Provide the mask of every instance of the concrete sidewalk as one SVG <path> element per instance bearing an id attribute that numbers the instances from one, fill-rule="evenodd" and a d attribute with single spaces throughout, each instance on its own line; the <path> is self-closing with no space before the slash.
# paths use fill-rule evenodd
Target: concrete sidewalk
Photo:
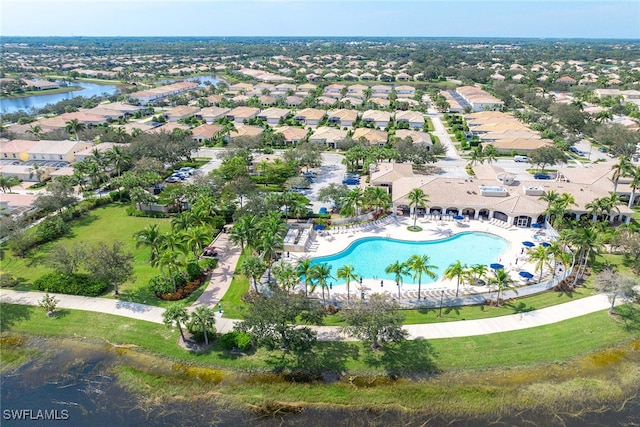
<path id="1" fill-rule="evenodd" d="M 525 313 L 494 318 L 433 324 L 406 325 L 405 329 L 409 332 L 410 339 L 433 339 L 483 335 L 524 329 L 547 325 L 610 308 L 610 303 L 605 295 L 596 295 L 567 303 Z M 54 294 L 59 301 L 58 307 L 62 308 L 83 310 L 117 315 L 162 324 L 163 308 L 106 298 L 95 298 L 58 294 Z M 1 289 L 0 294 L 0 302 L 27 305 L 37 305 L 45 294 L 41 292 L 30 292 Z M 337 327 L 322 326 L 314 328 L 322 341 L 339 340 L 354 340 L 339 334 Z M 217 332 L 224 333 L 231 331 L 237 320 L 219 317 L 215 320 Z"/>

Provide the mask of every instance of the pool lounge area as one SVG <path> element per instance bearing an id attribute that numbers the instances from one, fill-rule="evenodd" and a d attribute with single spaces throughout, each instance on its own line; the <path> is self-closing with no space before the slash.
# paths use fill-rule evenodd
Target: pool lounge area
<path id="1" fill-rule="evenodd" d="M 353 243 L 361 239 L 373 238 L 385 240 L 407 242 L 426 242 L 445 241 L 458 235 L 474 233 L 489 235 L 505 243 L 504 249 L 493 252 L 486 258 L 489 278 L 493 273 L 489 266 L 492 263 L 500 263 L 510 274 L 515 288 L 520 288 L 521 295 L 523 286 L 540 288 L 536 292 L 540 292 L 546 289 L 536 284 L 539 274 L 534 265 L 527 261 L 526 249 L 521 242 L 530 241 L 535 245 L 552 240 L 544 230 L 539 228 L 509 226 L 496 221 L 466 220 L 460 221 L 435 219 L 430 215 L 418 217 L 417 223 L 423 230 L 418 232 L 411 232 L 406 228 L 413 224 L 413 217 L 391 215 L 374 222 L 351 227 L 339 227 L 319 232 L 315 238 L 310 250 L 290 253 L 289 262 L 295 263 L 297 259 L 304 258 L 337 259 L 340 253 L 347 251 Z M 443 305 L 458 305 L 482 302 L 496 292 L 495 287 L 486 284 L 472 285 L 465 283 L 460 285 L 459 296 L 455 297 L 457 281 L 442 278 L 445 269 L 459 258 L 462 264 L 472 265 L 476 263 L 459 256 L 444 265 L 438 265 L 436 281 L 429 282 L 428 278 L 423 276 L 421 291 L 422 300 L 418 300 L 418 288 L 411 275 L 405 276 L 398 298 L 398 289 L 394 280 L 374 274 L 356 269 L 356 274 L 362 277 L 362 285 L 359 281 L 351 282 L 350 289 L 351 298 L 374 293 L 385 294 L 405 305 L 436 306 L 444 297 L 447 301 Z M 332 286 L 329 293 L 332 301 L 339 303 L 347 299 L 346 288 L 335 278 L 337 269 L 344 264 L 332 266 L 331 274 L 334 278 L 329 280 Z M 380 260 L 374 253 L 369 263 L 377 265 L 369 271 L 383 270 L 389 263 Z M 553 272 L 546 268 L 543 272 L 543 283 L 552 278 Z M 485 246 L 476 247 L 471 243 L 470 251 L 482 252 Z M 557 270 L 556 279 L 559 279 L 568 272 Z M 521 271 L 531 273 L 532 279 L 527 275 L 520 275 Z M 407 259 L 399 255 L 397 261 L 403 262 Z M 435 258 L 427 251 L 433 265 Z M 319 288 L 315 294 L 321 295 Z"/>

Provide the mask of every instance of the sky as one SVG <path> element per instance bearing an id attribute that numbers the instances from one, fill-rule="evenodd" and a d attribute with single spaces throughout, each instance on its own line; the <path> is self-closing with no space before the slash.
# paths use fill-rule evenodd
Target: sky
<path id="1" fill-rule="evenodd" d="M 515 37 L 538 38 L 619 38 L 640 40 L 640 1 L 590 0 L 500 0 L 494 1 L 474 0 L 344 0 L 340 1 L 322 0 L 124 0 L 0 0 L 0 36 L 185 36 L 208 37 L 231 36 L 321 36 L 446 37 Z"/>

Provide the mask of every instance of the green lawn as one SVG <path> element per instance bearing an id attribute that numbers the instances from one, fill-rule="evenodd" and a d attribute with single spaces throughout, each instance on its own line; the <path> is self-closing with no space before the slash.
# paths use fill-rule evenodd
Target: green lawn
<path id="1" fill-rule="evenodd" d="M 126 205 L 112 204 L 92 210 L 85 216 L 73 222 L 71 235 L 67 237 L 43 245 L 35 249 L 28 258 L 23 259 L 15 256 L 9 250 L 0 263 L 0 268 L 4 272 L 11 273 L 22 282 L 18 289 L 31 289 L 32 282 L 42 275 L 51 271 L 45 264 L 46 254 L 51 247 L 61 244 L 71 245 L 77 242 L 81 242 L 92 245 L 102 242 L 122 241 L 128 251 L 134 254 L 134 280 L 121 286 L 122 299 L 156 305 L 163 303 L 155 297 L 147 288 L 148 280 L 160 272 L 149 265 L 149 249 L 144 247 L 136 248 L 133 234 L 142 229 L 148 224 L 158 224 L 162 232 L 170 230 L 170 221 L 166 219 L 131 217 L 126 214 Z"/>
<path id="2" fill-rule="evenodd" d="M 385 372 L 396 369 L 418 372 L 435 369 L 444 371 L 508 367 L 557 362 L 598 349 L 611 346 L 638 338 L 640 331 L 640 310 L 635 306 L 624 306 L 617 309 L 624 316 L 615 321 L 604 311 L 541 327 L 488 335 L 459 338 L 409 341 L 398 347 L 372 355 L 366 344 L 351 342 L 320 342 L 315 353 L 307 355 L 312 359 L 308 363 L 320 363 L 327 367 L 355 372 Z M 281 353 L 277 351 L 270 353 L 262 350 L 244 357 L 232 356 L 215 345 L 207 354 L 193 354 L 177 346 L 178 331 L 157 324 L 116 316 L 77 310 L 61 310 L 57 317 L 49 318 L 41 308 L 21 305 L 0 304 L 0 331 L 52 337 L 73 337 L 117 344 L 134 344 L 146 351 L 184 361 L 237 369 L 269 369 L 271 361 Z"/>

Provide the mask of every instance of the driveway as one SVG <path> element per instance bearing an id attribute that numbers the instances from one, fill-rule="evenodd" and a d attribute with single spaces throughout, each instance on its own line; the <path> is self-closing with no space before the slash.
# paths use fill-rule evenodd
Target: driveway
<path id="1" fill-rule="evenodd" d="M 304 193 L 305 196 L 309 198 L 312 204 L 312 208 L 313 212 L 317 213 L 321 207 L 330 207 L 328 203 L 318 201 L 317 197 L 320 189 L 326 187 L 332 183 L 341 184 L 346 170 L 346 166 L 342 164 L 343 155 L 335 153 L 322 153 L 322 164 L 319 168 L 315 168 L 316 176 L 311 184 L 311 188 Z"/>

